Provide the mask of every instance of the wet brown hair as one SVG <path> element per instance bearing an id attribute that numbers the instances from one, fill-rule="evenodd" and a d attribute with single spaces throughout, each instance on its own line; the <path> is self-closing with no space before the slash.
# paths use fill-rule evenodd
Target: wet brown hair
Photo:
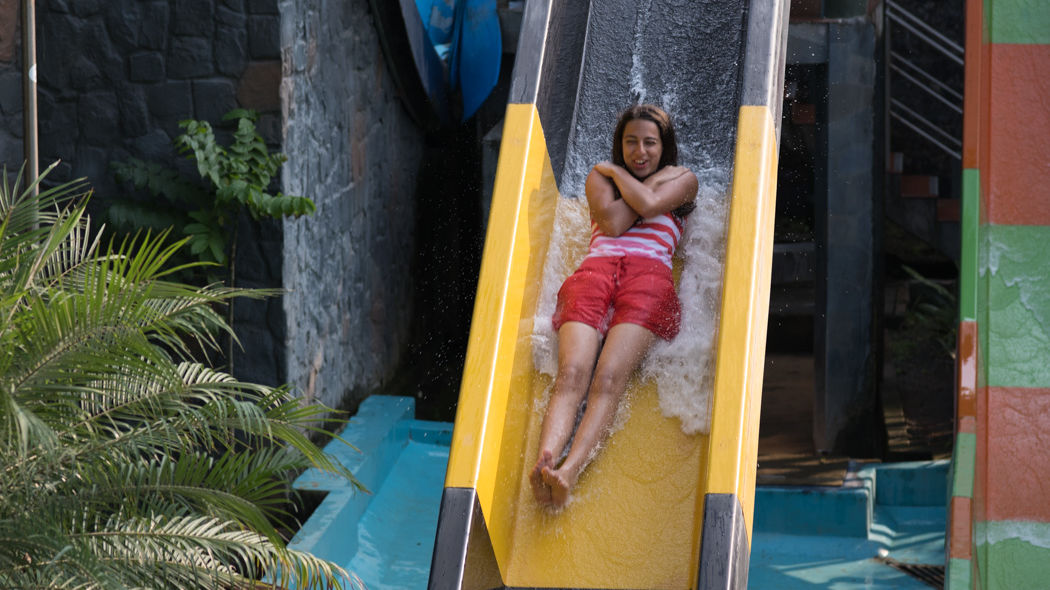
<path id="1" fill-rule="evenodd" d="M 658 170 L 668 165 L 678 165 L 678 154 L 677 143 L 674 128 L 669 116 L 664 110 L 657 106 L 649 104 L 637 104 L 623 111 L 620 115 L 613 133 L 612 155 L 611 162 L 630 171 L 625 162 L 622 143 L 626 125 L 631 121 L 640 119 L 651 121 L 657 126 L 662 145 L 662 154 L 656 170 Z"/>
<path id="2" fill-rule="evenodd" d="M 669 165 L 678 165 L 678 148 L 674 126 L 668 113 L 658 106 L 651 104 L 636 104 L 623 111 L 620 115 L 613 133 L 612 152 L 611 162 L 630 171 L 626 164 L 623 153 L 623 137 L 627 123 L 631 121 L 640 119 L 653 122 L 657 126 L 661 142 L 662 151 L 657 170 Z M 690 201 L 671 212 L 679 218 L 683 218 L 695 208 L 695 202 Z M 619 190 L 614 186 L 615 198 L 620 198 Z"/>

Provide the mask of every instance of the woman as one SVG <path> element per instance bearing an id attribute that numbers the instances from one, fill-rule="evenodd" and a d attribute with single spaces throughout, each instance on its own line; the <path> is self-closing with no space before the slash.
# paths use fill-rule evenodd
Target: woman
<path id="1" fill-rule="evenodd" d="M 671 273 L 671 259 L 681 236 L 684 218 L 693 208 L 699 182 L 693 172 L 677 165 L 677 143 L 669 115 L 654 105 L 636 105 L 621 114 L 613 134 L 612 160 L 596 164 L 586 179 L 585 189 L 592 222 L 592 236 L 589 251 L 579 269 L 562 284 L 553 321 L 559 340 L 558 371 L 542 428 L 537 462 L 528 476 L 538 503 L 557 509 L 564 507 L 579 476 L 608 433 L 630 376 L 640 363 L 655 336 L 670 340 L 677 334 L 681 312 Z M 586 395 L 587 406 L 576 433 L 572 434 L 576 413 Z M 557 463 L 571 437 L 573 441 L 563 462 Z"/>

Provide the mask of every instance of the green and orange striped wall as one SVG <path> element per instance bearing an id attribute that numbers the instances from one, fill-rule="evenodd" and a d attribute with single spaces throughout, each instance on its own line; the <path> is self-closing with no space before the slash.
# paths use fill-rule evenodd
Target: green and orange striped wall
<path id="1" fill-rule="evenodd" d="M 946 588 L 994 590 L 1050 587 L 1050 254 L 1050 0 L 967 0 L 966 71 L 963 171 L 962 252 L 960 270 L 960 316 L 957 365 L 957 416 L 949 517 Z"/>

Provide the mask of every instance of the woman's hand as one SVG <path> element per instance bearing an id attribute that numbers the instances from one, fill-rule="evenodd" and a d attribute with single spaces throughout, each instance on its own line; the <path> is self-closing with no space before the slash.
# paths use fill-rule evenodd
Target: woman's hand
<path id="1" fill-rule="evenodd" d="M 679 166 L 667 166 L 651 175 L 641 182 L 624 168 L 610 163 L 603 162 L 596 165 L 592 173 L 615 184 L 622 198 L 636 214 L 644 218 L 648 218 L 668 212 L 694 199 L 698 190 L 698 182 L 696 176 L 687 168 Z"/>
<path id="2" fill-rule="evenodd" d="M 695 198 L 698 188 L 697 178 L 688 168 L 680 166 L 666 166 L 640 182 L 624 168 L 604 160 L 594 166 L 586 181 L 585 187 L 592 218 L 604 234 L 615 237 L 620 235 L 634 224 L 639 217 L 648 218 L 671 211 Z M 621 198 L 617 200 L 614 188 L 619 189 Z"/>
<path id="3" fill-rule="evenodd" d="M 615 237 L 620 235 L 634 224 L 639 218 L 638 213 L 631 208 L 624 199 L 616 197 L 614 181 L 611 175 L 618 168 L 626 174 L 626 170 L 607 162 L 602 162 L 594 166 L 586 180 L 585 191 L 592 219 L 605 235 Z"/>
<path id="4" fill-rule="evenodd" d="M 601 161 L 593 167 L 593 170 L 606 177 L 612 179 L 617 172 L 617 170 L 627 172 L 624 168 L 616 165 L 609 161 Z"/>

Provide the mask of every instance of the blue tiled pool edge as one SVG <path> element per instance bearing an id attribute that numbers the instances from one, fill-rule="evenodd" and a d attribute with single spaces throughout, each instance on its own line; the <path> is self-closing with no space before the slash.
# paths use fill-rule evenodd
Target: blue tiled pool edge
<path id="1" fill-rule="evenodd" d="M 343 441 L 334 439 L 326 445 L 324 450 L 352 472 L 370 493 L 359 492 L 345 479 L 313 469 L 305 470 L 293 483 L 293 488 L 306 492 L 327 492 L 324 498 L 288 544 L 289 549 L 306 552 L 346 567 L 358 552 L 358 525 L 375 499 L 409 442 L 447 447 L 451 441 L 452 423 L 415 420 L 415 400 L 409 397 L 371 396 L 363 401 L 340 435 Z M 425 495 L 417 501 L 433 504 L 434 522 L 428 531 L 420 532 L 432 544 L 426 551 L 427 562 L 419 566 L 429 570 L 429 556 L 432 549 L 433 535 L 442 490 L 440 482 L 434 490 L 419 490 Z M 363 576 L 370 589 L 381 586 L 378 582 L 372 582 Z M 444 462 L 440 467 L 442 475 L 445 468 Z M 447 464 L 447 450 L 443 458 Z M 421 587 L 427 585 L 424 577 Z"/>
<path id="2" fill-rule="evenodd" d="M 880 550 L 890 557 L 908 563 L 944 563 L 944 532 L 948 494 L 946 461 L 856 465 L 842 487 L 814 487 L 763 486 L 756 489 L 754 526 L 748 588 L 779 590 L 829 588 L 837 589 L 922 588 L 929 587 L 876 560 Z M 373 396 L 364 401 L 341 435 L 359 451 L 335 439 L 324 449 L 354 473 L 368 489 L 379 492 L 407 446 L 415 442 L 445 448 L 445 454 L 433 453 L 427 467 L 429 483 L 407 502 L 424 505 L 426 511 L 434 510 L 434 524 L 427 518 L 419 519 L 426 531 L 417 530 L 413 562 L 395 567 L 416 569 L 412 583 L 391 580 L 365 581 L 370 589 L 425 588 L 441 491 L 436 474 L 444 472 L 452 424 L 414 420 L 415 400 L 405 397 Z M 346 567 L 358 551 L 359 525 L 376 496 L 357 492 L 344 480 L 309 469 L 293 482 L 296 490 L 328 492 L 325 498 L 289 544 L 289 548 L 308 552 Z M 393 562 L 401 557 L 398 545 L 379 561 Z M 384 502 L 383 514 L 397 514 L 389 502 Z M 375 548 L 369 546 L 367 560 L 376 561 Z M 395 486 L 403 491 L 406 486 L 403 475 Z M 382 578 L 382 572 L 361 573 Z"/>
<path id="3" fill-rule="evenodd" d="M 930 588 L 926 584 L 885 564 L 887 559 L 909 564 L 944 565 L 944 537 L 948 488 L 948 461 L 925 461 L 904 463 L 870 464 L 852 467 L 844 485 L 836 488 L 812 487 L 763 486 L 756 489 L 755 514 L 748 587 L 757 590 L 807 590 L 830 587 L 839 590 L 893 588 Z"/>

